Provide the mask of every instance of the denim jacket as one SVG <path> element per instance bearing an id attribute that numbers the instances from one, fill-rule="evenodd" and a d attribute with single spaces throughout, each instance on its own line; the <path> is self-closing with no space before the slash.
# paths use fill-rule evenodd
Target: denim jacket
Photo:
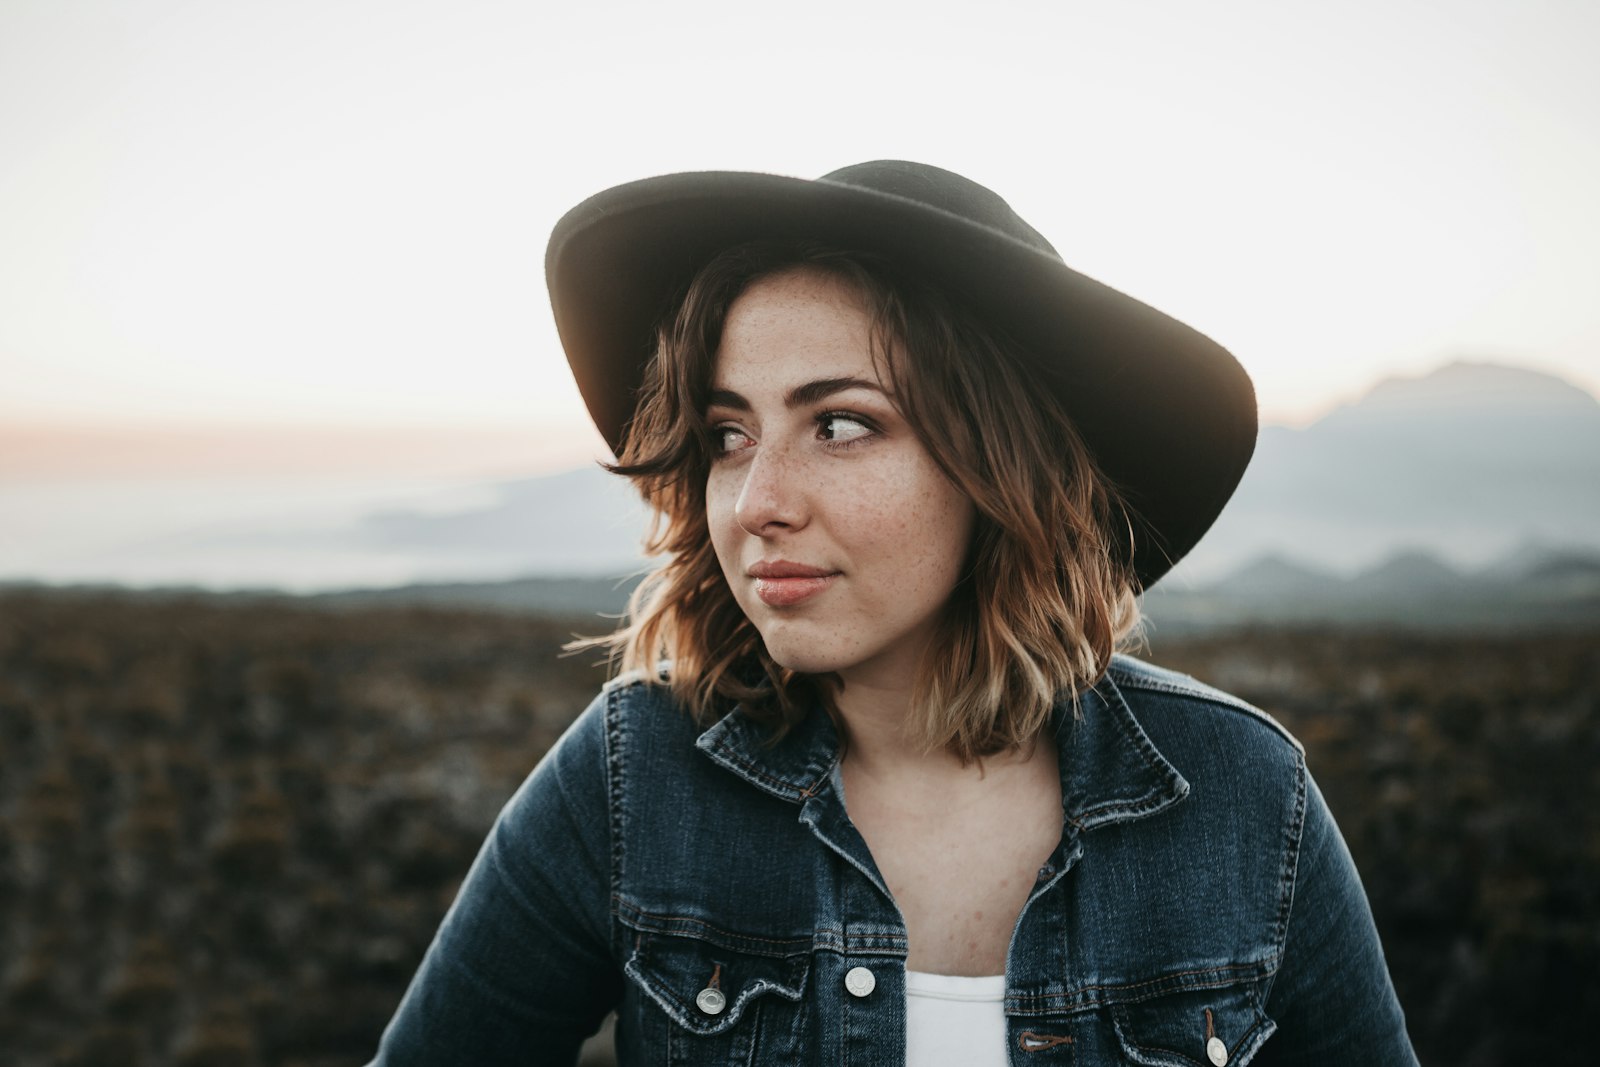
<path id="1" fill-rule="evenodd" d="M 500 814 L 384 1037 L 375 1064 L 572 1064 L 581 1043 L 614 1008 L 620 1064 L 804 1064 L 884 1067 L 904 1063 L 906 927 L 842 800 L 838 739 L 829 717 L 815 713 L 774 746 L 761 726 L 737 710 L 702 732 L 659 685 L 612 682 L 545 758 Z M 1006 969 L 1007 1062 L 1016 1067 L 1134 1063 L 1155 1067 L 1358 1063 L 1374 1067 L 1416 1063 L 1357 872 L 1294 739 L 1260 710 L 1185 677 L 1120 656 L 1099 685 L 1055 710 L 1063 802 L 1062 835 L 1014 925 Z"/>

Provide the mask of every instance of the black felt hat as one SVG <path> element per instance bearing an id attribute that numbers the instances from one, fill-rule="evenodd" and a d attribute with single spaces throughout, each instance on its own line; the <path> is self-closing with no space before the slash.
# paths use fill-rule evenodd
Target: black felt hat
<path id="1" fill-rule="evenodd" d="M 992 191 L 949 171 L 909 161 L 874 161 L 842 168 L 815 180 L 747 172 L 696 172 L 654 177 L 607 189 L 571 209 L 556 225 L 547 248 L 546 272 L 556 324 L 582 396 L 599 429 L 615 451 L 623 441 L 658 323 L 695 272 L 722 249 L 751 240 L 810 238 L 836 247 L 874 252 L 927 277 L 1019 341 L 1043 385 L 1057 394 L 1097 461 L 1137 513 L 1134 562 L 1141 584 L 1150 585 L 1191 549 L 1219 514 L 1247 466 L 1256 441 L 1257 415 L 1253 388 L 1244 370 L 1224 348 L 1186 325 L 1065 265 L 1057 251 Z"/>

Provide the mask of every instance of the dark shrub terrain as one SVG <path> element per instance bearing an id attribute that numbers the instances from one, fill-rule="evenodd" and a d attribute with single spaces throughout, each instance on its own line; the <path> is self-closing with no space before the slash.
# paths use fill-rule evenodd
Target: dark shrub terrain
<path id="1" fill-rule="evenodd" d="M 160 597 L 57 591 L 0 592 L 0 1061 L 18 1065 L 329 1065 L 365 1062 L 497 810 L 603 680 L 591 657 L 558 656 L 571 632 L 604 624 L 441 609 L 319 609 L 289 600 Z M 1593 772 L 1600 754 L 1600 642 L 1591 634 L 1485 637 L 1279 630 L 1157 640 L 1152 658 L 1235 692 L 1272 712 L 1299 736 L 1362 870 L 1423 1061 L 1460 1064 L 1587 1062 L 1580 1025 L 1600 1009 L 1600 822 Z"/>

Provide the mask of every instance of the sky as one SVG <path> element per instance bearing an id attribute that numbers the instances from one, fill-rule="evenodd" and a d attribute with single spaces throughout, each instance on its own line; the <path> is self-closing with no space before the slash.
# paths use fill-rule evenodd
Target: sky
<path id="1" fill-rule="evenodd" d="M 913 158 L 959 171 L 997 190 L 1079 269 L 1180 317 L 1230 348 L 1254 377 L 1265 420 L 1301 424 L 1390 374 L 1419 374 L 1460 356 L 1533 365 L 1600 392 L 1600 197 L 1600 6 L 1589 2 L 1095 2 L 890 3 L 534 2 L 6 0 L 0 10 L 0 446 L 0 479 L 210 466 L 210 470 L 544 470 L 600 454 L 554 334 L 542 277 L 543 242 L 564 210 L 607 185 L 674 170 L 739 169 L 812 176 L 867 158 Z"/>

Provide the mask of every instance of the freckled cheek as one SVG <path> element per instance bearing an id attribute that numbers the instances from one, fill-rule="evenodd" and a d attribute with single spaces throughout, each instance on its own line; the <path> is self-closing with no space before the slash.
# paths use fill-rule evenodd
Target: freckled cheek
<path id="1" fill-rule="evenodd" d="M 850 506 L 841 506 L 833 512 L 835 527 L 852 546 L 858 559 L 887 561 L 908 581 L 944 581 L 962 565 L 971 533 L 971 507 L 964 497 L 953 497 L 939 487 L 922 489 L 888 483 L 865 488 Z"/>
<path id="2" fill-rule="evenodd" d="M 935 493 L 930 495 L 917 517 L 915 527 L 918 532 L 913 543 L 919 547 L 919 561 L 916 569 L 924 584 L 931 587 L 942 596 L 948 594 L 960 577 L 968 555 L 974 522 L 971 504 L 963 497 L 951 498 L 948 494 Z"/>
<path id="3" fill-rule="evenodd" d="M 736 502 L 736 487 L 720 484 L 718 479 L 714 477 L 707 482 L 705 498 L 705 511 L 708 528 L 715 549 L 720 541 L 726 542 L 730 535 L 730 531 L 738 530 L 734 514 Z"/>
<path id="4" fill-rule="evenodd" d="M 730 585 L 734 585 L 730 572 L 740 568 L 738 535 L 742 533 L 734 519 L 732 507 L 720 507 L 707 492 L 706 505 L 706 530 L 710 535 L 710 548 Z"/>

